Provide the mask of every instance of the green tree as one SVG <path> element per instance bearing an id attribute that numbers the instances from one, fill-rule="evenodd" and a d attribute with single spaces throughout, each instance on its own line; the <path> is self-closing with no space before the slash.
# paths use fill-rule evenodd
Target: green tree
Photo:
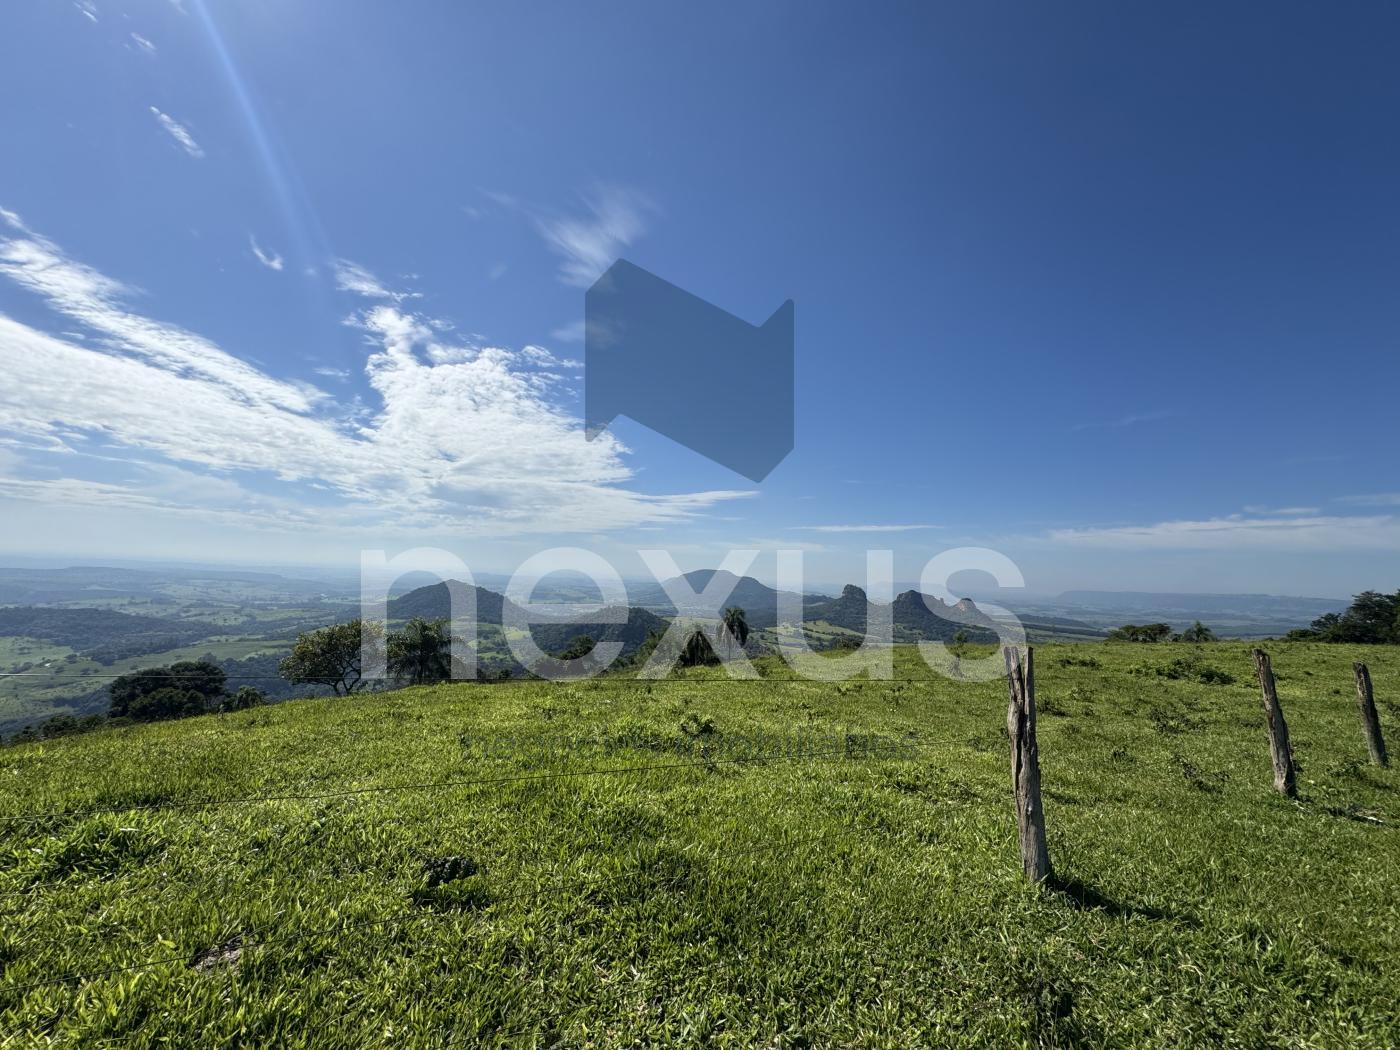
<path id="1" fill-rule="evenodd" d="M 587 674 L 592 670 L 593 664 L 590 657 L 597 644 L 592 636 L 587 634 L 581 634 L 572 638 L 564 648 L 556 655 L 547 655 L 533 666 L 533 672 L 536 676 L 557 678 L 573 674 Z M 571 668 L 567 666 L 567 661 L 581 661 L 576 667 Z"/>
<path id="2" fill-rule="evenodd" d="M 574 637 L 565 648 L 558 654 L 557 659 L 563 661 L 583 658 L 591 653 L 596 644 L 592 636 L 585 634 Z"/>
<path id="3" fill-rule="evenodd" d="M 745 610 L 735 605 L 725 608 L 722 614 L 722 621 L 723 625 L 741 649 L 745 646 L 750 635 L 750 628 L 747 622 Z"/>
<path id="4" fill-rule="evenodd" d="M 136 721 L 159 721 L 193 716 L 205 713 L 209 710 L 206 699 L 197 691 L 175 687 L 164 687 L 142 695 L 132 700 L 124 715 Z"/>
<path id="5" fill-rule="evenodd" d="M 40 732 L 44 739 L 49 739 L 74 734 L 81 731 L 79 719 L 70 714 L 59 714 L 51 717 L 42 723 L 39 728 Z"/>
<path id="6" fill-rule="evenodd" d="M 1370 590 L 1355 595 L 1350 606 L 1342 613 L 1327 613 L 1313 621 L 1309 629 L 1290 632 L 1290 639 L 1313 639 L 1327 642 L 1355 644 L 1400 644 L 1400 590 L 1391 596 Z"/>
<path id="7" fill-rule="evenodd" d="M 1179 637 L 1182 642 L 1195 643 L 1204 643 L 1217 641 L 1217 637 L 1211 629 L 1197 620 L 1193 625 L 1182 632 Z"/>
<path id="8" fill-rule="evenodd" d="M 220 706 L 220 712 L 230 712 L 244 710 L 259 706 L 266 705 L 268 701 L 266 694 L 257 688 L 245 685 L 239 688 L 237 692 L 226 698 Z"/>
<path id="9" fill-rule="evenodd" d="M 387 647 L 388 671 L 398 679 L 416 685 L 442 681 L 451 677 L 450 640 L 446 630 L 447 618 L 429 620 L 415 616 L 402 629 L 389 635 Z"/>
<path id="10" fill-rule="evenodd" d="M 226 674 L 223 670 L 208 660 L 179 662 L 165 667 L 145 669 L 118 677 L 109 686 L 109 717 L 151 721 L 198 715 L 217 708 L 225 693 Z"/>
<path id="11" fill-rule="evenodd" d="M 1145 625 L 1126 624 L 1109 632 L 1106 640 L 1113 641 L 1121 641 L 1141 643 L 1155 643 L 1165 641 L 1173 635 L 1170 625 L 1163 623 Z"/>
<path id="12" fill-rule="evenodd" d="M 376 655 L 383 645 L 383 630 L 379 624 L 365 624 L 358 618 L 343 624 L 335 625 L 300 635 L 291 652 L 280 664 L 279 671 L 283 678 L 298 684 L 318 684 L 331 686 L 336 695 L 347 696 L 364 686 L 362 655 Z"/>
<path id="13" fill-rule="evenodd" d="M 694 667 L 715 665 L 721 663 L 708 638 L 703 631 L 697 629 L 688 637 L 682 649 L 679 660 L 680 665 L 684 667 Z"/>

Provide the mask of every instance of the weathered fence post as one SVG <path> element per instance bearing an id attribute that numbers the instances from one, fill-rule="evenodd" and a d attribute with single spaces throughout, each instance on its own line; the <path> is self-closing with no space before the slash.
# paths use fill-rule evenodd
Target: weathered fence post
<path id="1" fill-rule="evenodd" d="M 1263 704 L 1265 709 L 1274 775 L 1274 786 L 1277 791 L 1289 798 L 1296 797 L 1296 777 L 1291 752 L 1287 727 L 1279 701 L 1269 656 L 1264 650 L 1255 648 L 1253 654 L 1261 687 Z"/>
<path id="2" fill-rule="evenodd" d="M 1374 699 L 1372 684 L 1367 664 L 1358 662 L 1354 664 L 1354 669 L 1358 701 L 1363 729 L 1371 761 L 1375 764 L 1383 767 L 1387 765 L 1387 756 Z"/>
<path id="3" fill-rule="evenodd" d="M 1023 666 L 1020 651 L 1014 647 L 1007 647 L 1004 652 L 1007 667 L 1010 695 L 1007 724 L 1011 750 L 1012 777 L 1018 821 L 1019 840 L 1024 872 L 1031 881 L 1039 883 L 1051 874 L 1051 866 L 1047 850 L 1039 770 L 1033 671 L 1033 650 L 1027 646 Z"/>

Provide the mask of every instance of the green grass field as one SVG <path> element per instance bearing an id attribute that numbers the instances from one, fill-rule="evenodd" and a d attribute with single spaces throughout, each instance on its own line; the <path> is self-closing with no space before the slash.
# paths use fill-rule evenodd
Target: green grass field
<path id="1" fill-rule="evenodd" d="M 898 650 L 899 681 L 828 684 L 790 680 L 769 660 L 761 682 L 729 682 L 716 670 L 651 684 L 616 678 L 569 684 L 448 685 L 109 731 L 0 750 L 0 1045 L 564 1046 L 903 1047 L 931 1045 L 1394 1046 L 1400 1039 L 1400 771 L 1367 766 L 1352 687 L 1351 660 L 1370 663 L 1392 749 L 1400 749 L 1400 649 L 1270 644 L 1300 768 L 1298 802 L 1273 794 L 1263 716 L 1245 645 L 1207 646 L 1047 646 L 1036 649 L 1041 755 L 1055 884 L 1036 890 L 1021 880 L 1009 786 L 1004 682 L 959 683 L 929 674 L 911 649 Z"/>

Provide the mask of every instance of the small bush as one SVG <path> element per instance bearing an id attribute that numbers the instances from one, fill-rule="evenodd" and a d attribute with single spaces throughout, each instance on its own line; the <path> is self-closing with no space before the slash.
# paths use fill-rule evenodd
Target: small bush
<path id="1" fill-rule="evenodd" d="M 1203 663 L 1199 655 L 1193 654 L 1185 657 L 1179 657 L 1164 665 L 1153 665 L 1139 664 L 1129 668 L 1129 673 L 1139 676 L 1155 676 L 1175 680 L 1192 680 L 1203 684 L 1226 685 L 1233 684 L 1236 680 L 1234 675 L 1226 671 Z"/>

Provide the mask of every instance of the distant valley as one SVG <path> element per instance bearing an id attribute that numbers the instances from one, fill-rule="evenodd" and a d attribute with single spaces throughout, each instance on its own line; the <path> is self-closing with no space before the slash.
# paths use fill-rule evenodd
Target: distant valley
<path id="1" fill-rule="evenodd" d="M 300 633 L 354 618 L 359 612 L 358 586 L 348 574 L 324 579 L 232 570 L 75 568 L 0 570 L 0 733 L 61 713 L 84 714 L 106 710 L 106 685 L 115 675 L 176 661 L 207 658 L 221 666 L 233 682 L 253 684 L 275 700 L 323 691 L 283 681 L 277 667 Z M 1181 627 L 1205 619 L 1223 636 L 1281 635 L 1347 603 L 1332 600 L 1251 595 L 1184 595 L 1079 591 L 1013 606 L 1032 640 L 1096 640 L 1109 628 L 1130 620 L 1165 621 Z M 857 644 L 871 607 L 864 590 L 849 584 L 837 594 L 781 593 L 753 577 L 728 577 L 717 582 L 731 592 L 724 604 L 743 608 L 754 634 L 749 648 L 757 652 L 795 643 L 797 627 L 781 624 L 783 608 L 801 608 L 801 638 L 814 649 Z M 619 644 L 628 657 L 675 618 L 697 618 L 700 609 L 673 600 L 659 582 L 629 581 L 628 608 L 560 615 L 556 621 L 534 625 L 531 632 L 542 651 L 556 654 L 581 635 Z M 891 611 L 896 642 L 952 638 L 961 631 L 971 641 L 992 641 L 991 621 L 973 601 L 946 604 L 907 589 L 895 597 Z M 482 575 L 493 586 L 474 589 L 478 662 L 493 673 L 522 673 L 509 648 L 505 577 Z M 453 593 L 465 598 L 468 584 L 434 582 L 396 588 L 387 606 L 390 623 L 450 616 Z M 563 574 L 540 581 L 533 596 L 534 603 L 598 603 L 599 593 L 584 579 Z M 717 569 L 686 573 L 683 584 L 697 593 L 714 579 Z"/>

